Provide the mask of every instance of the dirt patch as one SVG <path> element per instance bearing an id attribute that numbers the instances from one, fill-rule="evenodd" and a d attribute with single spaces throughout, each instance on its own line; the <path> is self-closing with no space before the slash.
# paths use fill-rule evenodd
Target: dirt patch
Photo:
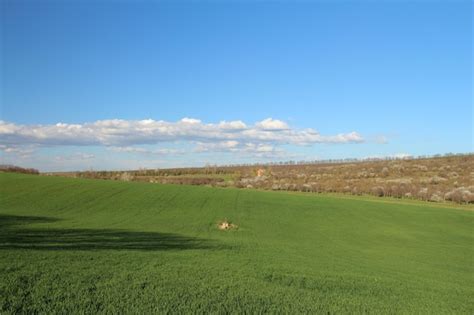
<path id="1" fill-rule="evenodd" d="M 238 226 L 235 224 L 234 224 L 227 220 L 223 220 L 218 222 L 217 226 L 219 230 L 233 230 L 238 229 Z"/>

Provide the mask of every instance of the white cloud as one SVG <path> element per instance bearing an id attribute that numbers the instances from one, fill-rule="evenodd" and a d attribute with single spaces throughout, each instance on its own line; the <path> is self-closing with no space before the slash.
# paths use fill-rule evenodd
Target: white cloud
<path id="1" fill-rule="evenodd" d="M 246 129 L 247 127 L 247 125 L 243 122 L 239 120 L 237 121 L 231 121 L 229 122 L 225 121 L 221 121 L 218 126 L 222 129 L 225 130 L 239 130 Z"/>
<path id="2" fill-rule="evenodd" d="M 246 143 L 244 147 L 244 150 L 247 152 L 266 153 L 275 152 L 277 151 L 274 146 L 267 144 L 260 144 L 250 143 Z"/>
<path id="3" fill-rule="evenodd" d="M 363 136 L 356 132 L 343 133 L 335 135 L 322 135 L 313 129 L 300 129 L 290 128 L 287 123 L 269 117 L 250 126 L 240 120 L 232 121 L 222 121 L 218 123 L 205 123 L 198 119 L 190 118 L 184 118 L 176 122 L 158 121 L 150 119 L 140 120 L 128 120 L 114 119 L 78 124 L 59 123 L 48 125 L 22 125 L 0 121 L 0 147 L 5 153 L 9 150 L 20 150 L 20 148 L 48 146 L 104 146 L 115 151 L 134 153 L 171 155 L 183 152 L 172 149 L 147 149 L 137 146 L 142 145 L 153 145 L 174 142 L 194 143 L 198 145 L 194 151 L 201 152 L 216 151 L 243 152 L 276 153 L 275 148 L 280 145 L 310 145 L 320 143 L 357 143 L 364 142 Z"/>
<path id="4" fill-rule="evenodd" d="M 108 149 L 115 152 L 134 153 L 142 154 L 159 155 L 172 155 L 183 154 L 184 152 L 185 151 L 174 149 L 165 148 L 157 149 L 151 149 L 140 147 L 128 146 L 124 146 L 126 147 L 109 147 Z"/>
<path id="5" fill-rule="evenodd" d="M 239 146 L 239 142 L 234 140 L 227 140 L 229 141 L 211 142 L 198 142 L 197 145 L 194 150 L 196 152 L 200 152 L 219 151 L 226 151 L 233 152 L 237 151 Z"/>
<path id="6" fill-rule="evenodd" d="M 34 146 L 28 145 L 24 146 L 10 145 L 6 145 L 0 144 L 0 151 L 5 154 L 13 155 L 18 156 L 23 158 L 31 156 L 35 151 L 35 150 Z"/>
<path id="7" fill-rule="evenodd" d="M 201 120 L 192 118 L 188 118 L 186 117 L 182 119 L 181 120 L 180 122 L 188 124 L 200 124 L 201 122 Z M 148 121 L 150 121 L 149 119 Z"/>
<path id="8" fill-rule="evenodd" d="M 229 141 L 225 141 L 214 143 L 198 143 L 193 152 L 201 153 L 206 152 L 227 152 L 239 154 L 239 158 L 246 157 L 285 158 L 290 158 L 294 156 L 280 148 L 268 143 L 250 143 L 252 142 L 243 143 L 236 141 L 231 140 Z"/>
<path id="9" fill-rule="evenodd" d="M 286 130 L 290 129 L 287 123 L 283 122 L 283 121 L 270 118 L 267 118 L 255 124 L 257 128 L 264 130 L 275 131 L 282 130 Z"/>

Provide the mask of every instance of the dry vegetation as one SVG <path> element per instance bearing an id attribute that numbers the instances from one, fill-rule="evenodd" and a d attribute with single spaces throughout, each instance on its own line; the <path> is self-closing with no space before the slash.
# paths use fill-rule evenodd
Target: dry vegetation
<path id="1" fill-rule="evenodd" d="M 191 168 L 129 171 L 123 172 L 96 172 L 92 171 L 58 174 L 65 176 L 133 181 L 144 181 L 154 183 L 188 184 L 195 185 L 208 185 L 222 187 L 252 188 L 270 190 L 297 191 L 317 193 L 342 193 L 356 195 L 368 194 L 381 197 L 386 196 L 390 197 L 416 199 L 434 202 L 474 203 L 474 154 L 411 159 L 398 159 L 321 163 L 292 163 L 273 165 L 255 165 Z"/>

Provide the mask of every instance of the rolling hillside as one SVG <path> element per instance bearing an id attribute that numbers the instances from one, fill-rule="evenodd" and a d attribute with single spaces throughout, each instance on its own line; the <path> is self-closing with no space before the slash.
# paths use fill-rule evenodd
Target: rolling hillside
<path id="1" fill-rule="evenodd" d="M 132 171 L 97 171 L 48 173 L 52 175 L 80 178 L 105 179 L 173 184 L 209 185 L 219 187 L 254 188 L 263 190 L 284 191 L 296 191 L 316 193 L 343 193 L 347 195 L 371 195 L 379 197 L 388 197 L 411 200 L 415 199 L 439 203 L 452 202 L 460 204 L 474 204 L 474 154 L 459 154 L 442 156 L 412 158 L 355 160 L 335 160 L 323 162 L 307 162 L 283 164 L 228 166 L 210 166 L 198 168 L 154 169 L 144 169 Z"/>
<path id="2" fill-rule="evenodd" d="M 91 313 L 102 312 L 151 313 L 227 312 L 348 313 L 440 313 L 472 314 L 474 310 L 473 297 L 474 263 L 474 212 L 467 208 L 444 207 L 440 205 L 409 202 L 387 202 L 354 197 L 343 199 L 332 196 L 179 185 L 168 185 L 66 178 L 2 173 L 0 180 L 0 313 Z M 216 224 L 225 218 L 237 225 L 239 229 L 220 231 Z"/>

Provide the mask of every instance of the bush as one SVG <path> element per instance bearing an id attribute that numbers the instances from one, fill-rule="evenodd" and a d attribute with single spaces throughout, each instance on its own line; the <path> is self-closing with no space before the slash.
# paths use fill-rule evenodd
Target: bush
<path id="1" fill-rule="evenodd" d="M 427 200 L 428 198 L 428 188 L 421 188 L 418 192 L 418 197 L 423 200 Z"/>
<path id="2" fill-rule="evenodd" d="M 429 201 L 435 202 L 439 202 L 443 201 L 443 198 L 441 197 L 437 194 L 433 194 L 430 198 Z"/>
<path id="3" fill-rule="evenodd" d="M 373 195 L 380 197 L 383 197 L 385 195 L 385 191 L 383 187 L 381 186 L 375 186 L 377 187 L 373 187 L 371 191 Z"/>
<path id="4" fill-rule="evenodd" d="M 439 176 L 434 176 L 430 178 L 429 183 L 432 184 L 436 185 L 443 182 L 447 181 L 448 180 L 444 178 Z"/>
<path id="5" fill-rule="evenodd" d="M 474 194 L 468 189 L 464 187 L 459 187 L 445 194 L 444 199 L 459 203 L 464 203 L 462 202 L 469 203 L 474 203 Z"/>

